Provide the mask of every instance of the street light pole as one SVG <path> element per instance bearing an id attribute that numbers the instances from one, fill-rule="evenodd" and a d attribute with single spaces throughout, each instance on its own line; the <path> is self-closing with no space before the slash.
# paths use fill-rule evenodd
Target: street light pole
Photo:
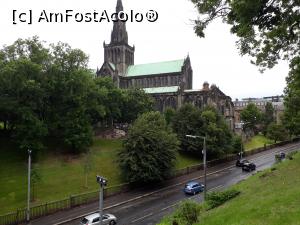
<path id="1" fill-rule="evenodd" d="M 202 152 L 203 156 L 203 162 L 204 178 L 204 202 L 206 198 L 207 187 L 206 182 L 207 184 L 206 180 L 206 176 L 207 172 L 206 173 L 207 168 L 206 159 L 206 136 L 202 137 L 203 136 L 186 135 L 186 137 L 195 138 L 195 139 L 198 138 L 202 138 L 203 140 L 203 148 Z"/>
<path id="2" fill-rule="evenodd" d="M 97 174 L 96 179 L 100 186 L 99 193 L 99 215 L 100 225 L 104 224 L 103 223 L 103 200 L 104 186 L 108 185 L 107 184 L 107 180 L 105 178 L 98 175 Z"/>
<path id="3" fill-rule="evenodd" d="M 31 173 L 31 152 L 32 152 L 29 148 L 28 150 L 28 156 L 29 154 L 28 159 L 28 191 L 27 195 L 28 193 L 27 200 L 27 212 L 26 216 L 27 214 L 26 219 L 28 223 L 30 220 L 30 189 Z"/>
<path id="4" fill-rule="evenodd" d="M 206 167 L 207 169 L 206 160 L 206 137 L 206 136 L 202 138 L 204 138 L 203 149 L 203 159 L 204 163 L 203 161 L 204 171 L 204 202 L 206 199 L 206 193 L 207 189 L 206 184 Z"/>

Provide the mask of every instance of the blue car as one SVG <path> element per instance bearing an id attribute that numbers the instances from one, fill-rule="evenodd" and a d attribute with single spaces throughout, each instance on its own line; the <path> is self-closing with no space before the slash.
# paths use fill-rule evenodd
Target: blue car
<path id="1" fill-rule="evenodd" d="M 185 186 L 184 191 L 186 194 L 192 194 L 194 195 L 198 193 L 203 191 L 204 189 L 204 185 L 198 182 L 194 181 L 192 181 L 188 182 Z"/>

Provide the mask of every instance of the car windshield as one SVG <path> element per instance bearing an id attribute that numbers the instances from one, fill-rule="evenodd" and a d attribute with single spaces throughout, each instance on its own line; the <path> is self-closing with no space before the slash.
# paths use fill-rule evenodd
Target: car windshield
<path id="1" fill-rule="evenodd" d="M 185 187 L 186 188 L 191 188 L 191 185 L 190 184 L 186 184 Z"/>
<path id="2" fill-rule="evenodd" d="M 83 218 L 81 221 L 81 223 L 85 224 L 89 222 L 86 218 Z"/>

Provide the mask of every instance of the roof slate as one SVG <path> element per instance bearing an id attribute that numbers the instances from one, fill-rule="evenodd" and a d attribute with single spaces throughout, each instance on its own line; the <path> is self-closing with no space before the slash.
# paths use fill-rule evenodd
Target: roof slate
<path id="1" fill-rule="evenodd" d="M 179 60 L 169 61 L 164 62 L 152 63 L 148 64 L 132 65 L 128 67 L 126 76 L 130 77 L 131 76 L 142 76 L 146 75 L 165 74 L 170 73 L 181 72 L 182 67 L 184 63 L 184 59 Z"/>

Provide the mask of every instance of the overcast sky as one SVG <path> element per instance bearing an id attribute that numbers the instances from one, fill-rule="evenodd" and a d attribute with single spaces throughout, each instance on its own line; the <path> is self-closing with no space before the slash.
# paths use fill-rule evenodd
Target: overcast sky
<path id="1" fill-rule="evenodd" d="M 232 98 L 259 97 L 282 94 L 286 83 L 285 78 L 288 73 L 288 62 L 280 62 L 276 67 L 261 74 L 255 66 L 251 64 L 248 57 L 241 57 L 235 45 L 236 37 L 230 33 L 228 26 L 217 20 L 207 28 L 205 39 L 197 37 L 194 32 L 191 20 L 196 18 L 197 13 L 192 3 L 188 0 L 123 0 L 124 10 L 144 13 L 152 9 L 158 11 L 159 19 L 153 23 L 146 21 L 140 23 L 136 22 L 126 22 L 130 45 L 135 45 L 135 64 L 139 64 L 180 59 L 190 55 L 193 71 L 193 89 L 200 89 L 204 81 L 217 85 L 224 93 Z M 32 0 L 10 0 L 1 3 L 0 14 L 0 46 L 9 45 L 19 38 L 26 38 L 37 35 L 48 43 L 55 43 L 59 41 L 68 43 L 74 48 L 79 48 L 90 56 L 90 68 L 95 69 L 103 64 L 103 41 L 109 44 L 113 22 L 91 23 L 79 23 L 73 22 L 53 23 L 37 22 L 42 10 L 58 13 L 68 10 L 84 13 L 106 10 L 109 14 L 114 12 L 117 0 L 54 0 L 50 1 Z M 13 10 L 17 10 L 17 13 L 32 11 L 33 19 L 33 25 L 22 23 L 13 26 Z"/>

